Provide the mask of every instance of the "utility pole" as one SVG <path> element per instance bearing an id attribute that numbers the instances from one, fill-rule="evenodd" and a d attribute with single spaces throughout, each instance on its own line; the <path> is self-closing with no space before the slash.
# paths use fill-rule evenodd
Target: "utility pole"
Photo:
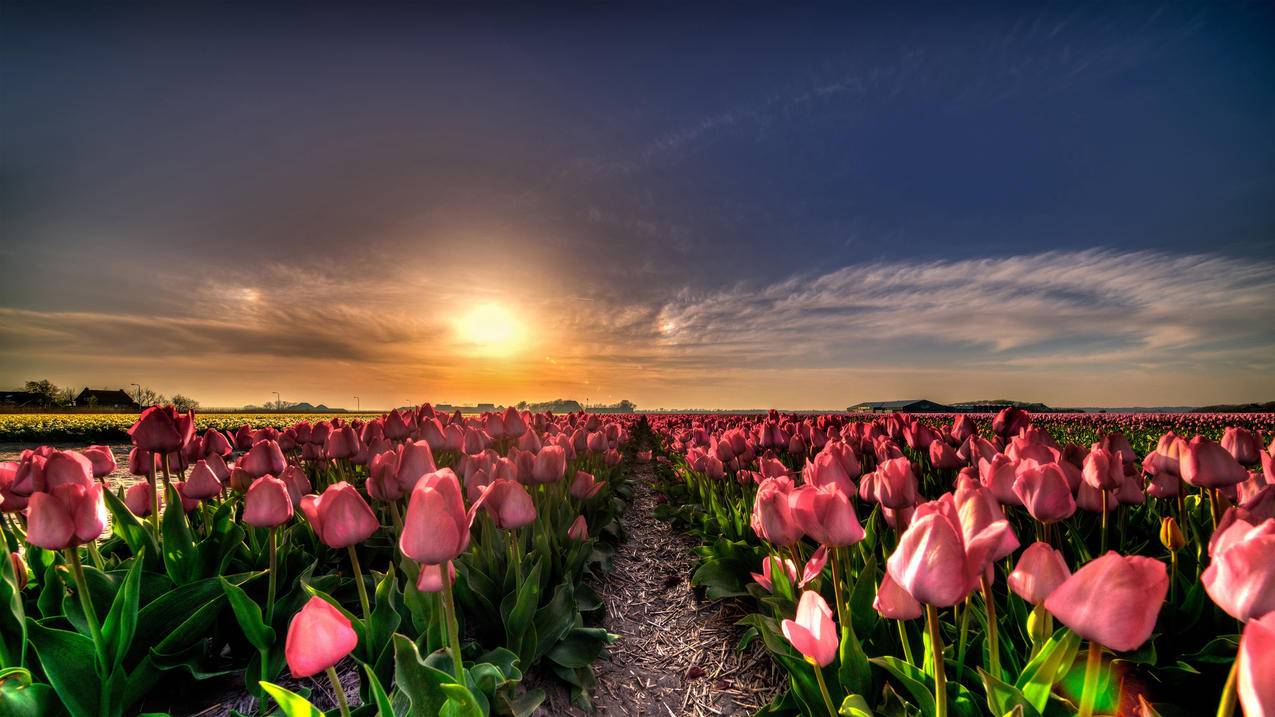
<path id="1" fill-rule="evenodd" d="M 360 412 L 360 397 L 356 395 L 352 397 L 356 400 L 356 412 Z"/>
<path id="2" fill-rule="evenodd" d="M 281 410 L 282 408 L 282 403 L 280 393 L 276 391 L 271 391 L 276 397 L 275 407 L 276 411 Z"/>

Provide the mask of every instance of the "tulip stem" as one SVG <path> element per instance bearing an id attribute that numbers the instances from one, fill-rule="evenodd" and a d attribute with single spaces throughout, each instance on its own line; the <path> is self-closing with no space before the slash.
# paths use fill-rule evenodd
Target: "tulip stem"
<path id="1" fill-rule="evenodd" d="M 97 615 L 94 607 L 78 552 L 77 548 L 72 547 L 65 550 L 66 555 L 71 565 L 78 595 L 89 631 L 95 646 L 97 654 L 98 669 L 104 685 L 107 677 L 107 666 L 104 662 L 105 645 Z"/>
<path id="2" fill-rule="evenodd" d="M 1102 503 L 1100 534 L 1100 554 L 1105 554 L 1107 550 L 1107 532 L 1108 520 L 1107 497 L 1107 491 L 1103 488 L 1100 492 L 1100 496 Z"/>
<path id="3" fill-rule="evenodd" d="M 350 717 L 350 711 L 343 687 L 333 666 L 329 666 L 326 670 L 327 676 L 335 694 L 342 717 Z"/>
<path id="4" fill-rule="evenodd" d="M 151 511 L 150 520 L 156 540 L 160 541 L 160 524 L 159 526 L 160 501 L 159 492 L 156 487 L 157 480 L 154 465 L 154 457 L 152 456 L 151 464 L 148 476 L 148 480 L 151 491 Z"/>
<path id="5" fill-rule="evenodd" d="M 830 717 L 838 717 L 838 713 L 833 703 L 824 678 L 821 667 L 816 663 L 811 661 L 821 694 Z"/>
<path id="6" fill-rule="evenodd" d="M 1237 703 L 1238 658 L 1232 664 L 1216 714 L 1216 717 L 1231 717 L 1234 713 Z"/>
<path id="7" fill-rule="evenodd" d="M 984 575 L 981 579 L 988 624 L 987 633 L 990 671 L 997 680 L 1003 679 L 1000 667 L 1000 658 L 998 640 L 998 630 L 995 600 L 990 581 Z"/>
<path id="8" fill-rule="evenodd" d="M 104 563 L 96 544 L 96 540 L 91 540 L 86 543 L 86 548 L 95 567 L 101 570 L 105 569 Z"/>
<path id="9" fill-rule="evenodd" d="M 946 690 L 946 680 L 943 653 L 944 649 L 940 630 L 938 610 L 934 605 L 926 604 L 927 627 L 930 637 L 934 663 L 934 679 L 935 689 L 936 717 L 947 717 L 948 709 Z"/>
<path id="10" fill-rule="evenodd" d="M 459 629 L 456 617 L 456 612 L 452 589 L 452 581 L 450 573 L 450 565 L 446 562 L 440 565 L 440 573 L 442 585 L 442 602 L 448 637 L 449 648 L 452 654 L 453 672 L 458 684 L 464 684 L 464 674 L 460 648 Z"/>
<path id="11" fill-rule="evenodd" d="M 905 622 L 904 620 L 896 620 L 898 634 L 906 661 L 910 664 L 915 664 L 911 646 Z"/>
<path id="12" fill-rule="evenodd" d="M 268 591 L 267 595 L 265 623 L 269 628 L 272 624 L 276 592 L 277 554 L 276 526 L 271 526 L 268 530 Z"/>
<path id="13" fill-rule="evenodd" d="M 1102 661 L 1102 646 L 1090 639 L 1078 717 L 1092 717 L 1099 689 L 1099 684 Z"/>
<path id="14" fill-rule="evenodd" d="M 370 625 L 370 604 L 364 582 L 360 564 L 355 547 L 352 545 L 347 548 L 349 553 L 364 620 L 366 625 Z"/>

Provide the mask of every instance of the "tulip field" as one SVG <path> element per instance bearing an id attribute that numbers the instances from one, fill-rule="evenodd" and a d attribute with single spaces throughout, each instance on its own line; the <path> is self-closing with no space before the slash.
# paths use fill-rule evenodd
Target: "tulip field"
<path id="1" fill-rule="evenodd" d="M 546 697 L 546 689 L 567 695 L 573 714 L 592 711 L 600 690 L 594 670 L 617 640 L 599 592 L 607 583 L 637 491 L 656 494 L 654 514 L 697 546 L 690 582 L 699 600 L 737 604 L 743 616 L 725 650 L 761 650 L 783 676 L 757 714 L 834 716 L 1275 715 L 1275 414 L 1135 414 L 857 415 L 618 415 L 499 412 L 470 416 L 437 412 L 428 405 L 376 415 L 201 417 L 162 406 L 92 430 L 21 416 L 0 420 L 5 440 L 34 443 L 0 467 L 0 524 L 11 558 L 0 565 L 0 716 L 200 714 L 208 684 L 241 691 L 230 714 L 543 716 L 569 709 Z M 59 449 L 33 442 L 112 435 L 121 428 L 129 446 Z M 684 700 L 657 714 L 690 714 Z"/>

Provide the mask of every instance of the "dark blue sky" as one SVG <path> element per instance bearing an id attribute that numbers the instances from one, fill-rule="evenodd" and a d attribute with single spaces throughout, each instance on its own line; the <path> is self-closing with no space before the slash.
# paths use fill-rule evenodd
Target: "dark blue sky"
<path id="1" fill-rule="evenodd" d="M 358 347 L 339 337 L 448 283 L 441 305 L 477 297 L 509 304 L 561 343 L 580 343 L 580 364 L 610 391 L 664 403 L 811 402 L 819 379 L 860 400 L 944 389 L 930 358 L 980 375 L 979 391 L 1019 390 L 991 372 L 1039 353 L 1029 377 L 1082 371 L 1054 400 L 1099 403 L 1102 395 L 1075 393 L 1118 365 L 1152 368 L 1167 349 L 1193 357 L 1170 367 L 1181 378 L 1227 375 L 1199 389 L 1199 399 L 1275 389 L 1270 379 L 1253 378 L 1274 340 L 1270 304 L 1230 298 L 1156 337 L 1092 325 L 1092 311 L 1122 325 L 1158 322 L 1187 310 L 1121 286 L 1125 267 L 1159 282 L 1214 261 L 1249 272 L 1243 289 L 1266 288 L 1275 273 L 1275 7 L 1268 3 L 851 4 L 792 7 L 757 4 L 630 4 L 390 9 L 380 6 L 119 3 L 84 5 L 8 1 L 0 12 L 0 221 L 6 277 L 0 286 L 0 377 L 12 382 L 45 365 L 69 381 L 121 380 L 134 364 L 92 371 L 72 358 L 72 345 L 101 339 L 82 325 L 164 318 L 198 333 L 211 312 L 233 325 L 239 294 L 258 296 L 275 310 L 250 332 L 217 326 L 219 350 L 258 353 L 264 382 L 272 361 L 319 357 L 375 362 L 377 340 L 396 345 L 433 335 L 429 315 L 389 318 Z M 894 276 L 919 266 L 941 272 L 922 310 L 931 322 L 948 301 L 971 306 L 955 336 L 895 335 L 898 309 L 928 287 L 921 282 L 866 292 L 860 271 Z M 988 297 L 999 291 L 1086 310 L 1057 336 L 1016 333 Z M 807 371 L 788 382 L 738 397 L 700 372 L 715 365 L 734 371 Z M 1094 265 L 1112 276 L 1043 288 L 1026 277 Z M 798 329 L 771 364 L 760 360 L 781 328 L 766 322 L 789 309 Z M 497 392 L 588 389 L 530 379 L 489 385 Z M 1249 312 L 1249 326 L 1220 334 L 1209 329 L 1230 309 Z M 840 287 L 808 306 L 793 298 L 819 280 Z M 1026 266 L 979 296 L 966 295 L 985 275 Z M 194 362 L 152 380 L 179 385 L 205 370 Z M 865 395 L 881 370 L 902 365 L 881 396 Z M 482 393 L 484 384 L 458 380 L 415 386 Z M 309 321 L 316 310 L 335 335 L 316 343 Z M 355 298 L 319 312 L 323 287 Z M 890 317 L 849 331 L 844 313 Z M 815 330 L 843 332 L 788 354 Z M 1196 293 L 1222 298 L 1232 287 L 1206 285 Z M 378 366 L 389 383 L 402 356 Z M 1150 398 L 1157 390 L 1147 386 L 1119 400 Z M 665 370 L 638 379 L 631 365 Z"/>

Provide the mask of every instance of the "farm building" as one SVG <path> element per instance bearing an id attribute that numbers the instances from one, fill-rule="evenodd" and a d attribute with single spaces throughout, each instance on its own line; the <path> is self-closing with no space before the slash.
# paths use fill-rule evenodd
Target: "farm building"
<path id="1" fill-rule="evenodd" d="M 924 399 L 915 399 L 911 400 L 903 400 L 876 402 L 864 402 L 850 406 L 847 410 L 852 413 L 934 413 L 951 412 L 952 408 L 948 406 Z"/>
<path id="2" fill-rule="evenodd" d="M 75 399 L 76 406 L 116 409 L 140 410 L 140 405 L 122 389 L 110 390 L 85 388 Z"/>

